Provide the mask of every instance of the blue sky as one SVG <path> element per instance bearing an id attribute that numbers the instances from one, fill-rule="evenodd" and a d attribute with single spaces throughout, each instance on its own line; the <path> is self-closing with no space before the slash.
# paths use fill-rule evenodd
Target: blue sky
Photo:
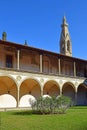
<path id="1" fill-rule="evenodd" d="M 86 59 L 87 61 L 87 0 L 40 0 L 1 0 L 0 3 L 0 40 L 2 37 L 2 32 L 5 31 L 7 32 L 7 40 L 10 41 L 15 42 L 23 45 L 26 39 L 29 45 L 34 47 L 43 49 L 59 53 L 59 44 L 61 29 L 61 25 L 63 16 L 66 15 L 67 21 L 67 22 L 69 25 L 69 30 L 72 42 L 72 45 L 73 57 L 77 57 L 82 59 Z"/>

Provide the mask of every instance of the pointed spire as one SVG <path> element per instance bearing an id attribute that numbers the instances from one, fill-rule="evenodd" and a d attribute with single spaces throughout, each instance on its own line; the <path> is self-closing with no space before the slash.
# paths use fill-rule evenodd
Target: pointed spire
<path id="1" fill-rule="evenodd" d="M 66 16 L 64 15 L 63 19 L 62 26 L 68 26 L 67 22 L 66 21 Z"/>
<path id="2" fill-rule="evenodd" d="M 63 23 L 66 24 L 66 17 L 64 15 L 63 19 Z"/>
<path id="3" fill-rule="evenodd" d="M 70 36 L 68 29 L 68 25 L 66 21 L 66 17 L 64 15 L 63 19 L 61 27 L 62 27 L 60 39 L 60 53 L 65 55 L 72 56 L 72 46 Z"/>

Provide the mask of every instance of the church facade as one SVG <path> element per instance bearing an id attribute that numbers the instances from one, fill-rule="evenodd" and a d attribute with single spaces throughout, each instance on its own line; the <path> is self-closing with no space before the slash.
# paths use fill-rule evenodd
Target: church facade
<path id="1" fill-rule="evenodd" d="M 87 73 L 87 60 L 80 59 L 78 58 L 72 57 L 72 45 L 69 32 L 68 29 L 68 25 L 66 21 L 66 18 L 64 16 L 63 21 L 61 26 L 62 28 L 60 39 L 60 54 L 28 46 L 26 42 L 24 45 L 22 45 L 7 41 L 6 39 L 6 35 L 5 31 L 2 35 L 2 40 L 0 40 L 0 108 L 25 107 L 29 107 L 30 105 L 30 99 L 34 100 L 41 96 L 56 96 L 63 95 L 71 97 L 71 98 L 76 104 L 77 105 L 87 105 L 87 87 L 86 83 Z"/>

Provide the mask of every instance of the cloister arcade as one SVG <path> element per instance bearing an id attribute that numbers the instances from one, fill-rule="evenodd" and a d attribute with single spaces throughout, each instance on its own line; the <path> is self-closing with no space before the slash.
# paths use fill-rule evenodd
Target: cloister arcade
<path id="1" fill-rule="evenodd" d="M 40 79 L 39 81 L 37 76 L 36 78 L 28 77 L 28 76 L 24 79 L 20 81 L 20 84 L 16 79 L 11 76 L 7 75 L 3 75 L 1 76 L 0 77 L 0 108 L 8 108 L 25 107 L 29 107 L 31 106 L 30 102 L 31 98 L 33 100 L 37 100 L 38 97 L 47 95 L 51 97 L 54 96 L 64 95 L 67 96 L 71 97 L 71 98 L 76 104 L 77 105 L 87 105 L 87 90 L 86 86 L 82 83 L 81 83 L 76 86 L 72 82 L 72 80 L 70 81 L 67 80 L 61 85 L 59 81 L 55 80 L 55 78 L 53 79 L 47 78 L 49 79 L 44 81 L 46 82 L 42 83 Z"/>
<path id="2" fill-rule="evenodd" d="M 76 90 L 75 86 L 71 83 L 70 82 L 66 82 L 63 86 L 62 89 L 62 93 L 64 96 L 68 96 L 69 97 L 74 101 L 76 100 L 75 97 Z"/>

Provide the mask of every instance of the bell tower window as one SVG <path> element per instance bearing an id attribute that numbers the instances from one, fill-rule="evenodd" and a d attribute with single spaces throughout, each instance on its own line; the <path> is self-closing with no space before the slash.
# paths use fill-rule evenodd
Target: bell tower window
<path id="1" fill-rule="evenodd" d="M 63 42 L 61 44 L 61 51 L 64 55 L 65 46 Z"/>
<path id="2" fill-rule="evenodd" d="M 70 51 L 70 41 L 68 39 L 67 44 L 67 51 L 71 52 Z"/>

